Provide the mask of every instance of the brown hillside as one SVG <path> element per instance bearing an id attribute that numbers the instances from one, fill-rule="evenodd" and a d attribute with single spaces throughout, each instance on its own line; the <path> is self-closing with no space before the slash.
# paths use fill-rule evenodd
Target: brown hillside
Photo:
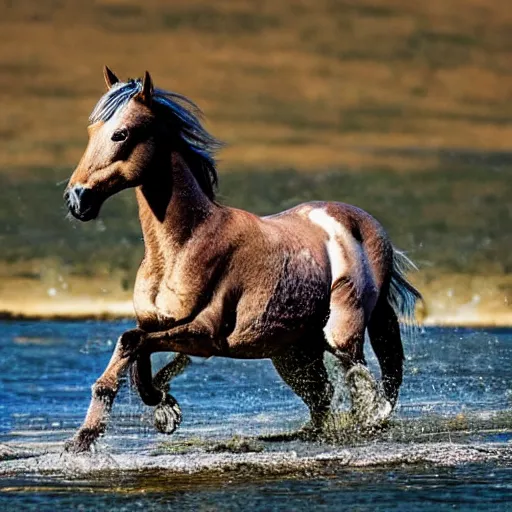
<path id="1" fill-rule="evenodd" d="M 147 68 L 153 73 L 157 85 L 187 94 L 202 106 L 216 135 L 230 143 L 222 156 L 224 167 L 268 165 L 310 169 L 345 164 L 355 168 L 385 164 L 400 169 L 404 163 L 403 153 L 376 153 L 375 148 L 468 148 L 486 150 L 508 150 L 512 139 L 512 11 L 508 0 L 431 0 L 422 3 L 403 0 L 295 0 L 265 1 L 147 0 L 143 2 L 123 0 L 84 2 L 77 0 L 22 1 L 2 0 L 0 10 L 0 171 L 37 166 L 74 166 L 84 146 L 87 116 L 103 90 L 101 67 L 107 62 L 120 76 L 139 75 Z"/>

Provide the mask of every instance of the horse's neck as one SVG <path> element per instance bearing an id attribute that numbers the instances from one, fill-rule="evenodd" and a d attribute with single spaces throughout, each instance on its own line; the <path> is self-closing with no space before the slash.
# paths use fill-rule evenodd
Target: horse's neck
<path id="1" fill-rule="evenodd" d="M 183 159 L 176 153 L 172 153 L 171 158 L 171 169 L 166 170 L 162 169 L 158 172 L 153 173 L 154 179 L 137 188 L 136 193 L 139 206 L 139 215 L 146 248 L 146 257 L 153 255 L 160 257 L 171 257 L 177 251 L 193 236 L 195 229 L 211 215 L 217 207 L 203 192 Z"/>

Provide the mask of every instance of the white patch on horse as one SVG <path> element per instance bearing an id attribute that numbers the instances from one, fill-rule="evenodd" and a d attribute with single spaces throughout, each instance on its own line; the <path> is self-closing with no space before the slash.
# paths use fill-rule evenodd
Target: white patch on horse
<path id="1" fill-rule="evenodd" d="M 349 248 L 353 249 L 354 239 L 345 227 L 321 209 L 314 209 L 309 212 L 309 219 L 323 229 L 327 233 L 329 237 L 325 244 L 331 268 L 331 286 L 341 277 L 347 274 L 349 266 L 344 248 Z M 331 346 L 336 347 L 332 334 L 332 328 L 335 321 L 331 312 L 328 320 L 323 330 L 326 340 Z"/>
<path id="2" fill-rule="evenodd" d="M 321 227 L 330 236 L 326 243 L 326 247 L 331 267 L 331 285 L 346 273 L 348 269 L 348 263 L 342 245 L 342 241 L 345 247 L 352 245 L 353 241 L 352 237 L 345 227 L 338 222 L 321 209 L 314 209 L 309 212 L 309 217 L 311 221 Z"/>
<path id="3" fill-rule="evenodd" d="M 121 126 L 122 114 L 124 113 L 125 107 L 116 111 L 109 120 L 104 123 L 102 128 L 107 138 L 110 139 L 113 133 Z"/>
<path id="4" fill-rule="evenodd" d="M 155 308 L 155 304 L 151 301 L 152 289 L 152 282 L 148 279 L 138 276 L 135 283 L 134 304 L 134 308 L 137 315 L 149 314 L 154 312 Z"/>

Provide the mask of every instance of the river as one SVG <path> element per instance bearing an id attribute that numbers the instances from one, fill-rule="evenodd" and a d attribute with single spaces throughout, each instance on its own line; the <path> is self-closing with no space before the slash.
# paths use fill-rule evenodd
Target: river
<path id="1" fill-rule="evenodd" d="M 388 427 L 378 432 L 341 434 L 322 442 L 304 441 L 284 434 L 297 431 L 309 417 L 306 407 L 282 382 L 269 362 L 194 358 L 192 364 L 172 383 L 172 392 L 182 407 L 184 421 L 172 438 L 156 433 L 152 425 L 152 410 L 142 404 L 127 382 L 123 387 L 113 410 L 110 427 L 92 455 L 62 455 L 63 441 L 71 436 L 82 420 L 90 398 L 90 386 L 105 367 L 118 335 L 133 325 L 129 322 L 51 322 L 7 321 L 0 324 L 0 510 L 168 510 L 305 510 L 314 509 L 383 510 L 509 510 L 512 496 L 512 329 L 481 330 L 428 327 L 405 341 L 406 369 L 399 405 Z M 370 348 L 367 355 L 372 372 L 379 373 Z M 337 399 L 343 411 L 343 393 L 340 384 Z M 154 365 L 163 364 L 168 356 L 159 355 Z"/>

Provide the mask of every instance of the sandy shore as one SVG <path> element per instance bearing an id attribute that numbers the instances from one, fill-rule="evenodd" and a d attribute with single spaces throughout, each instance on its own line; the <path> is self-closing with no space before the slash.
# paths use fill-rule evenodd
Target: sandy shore
<path id="1" fill-rule="evenodd" d="M 0 279 L 0 318 L 9 319 L 55 319 L 70 320 L 93 319 L 135 319 L 132 301 L 132 285 L 122 286 L 122 280 L 118 277 L 96 275 L 88 277 L 62 276 L 56 268 L 54 272 L 48 272 L 44 279 L 30 279 L 23 277 L 14 277 L 12 269 L 6 268 Z M 476 275 L 460 274 L 440 275 L 423 272 L 411 276 L 415 285 L 423 293 L 424 303 L 418 307 L 417 316 L 423 325 L 485 327 L 512 327 L 512 275 Z"/>
<path id="2" fill-rule="evenodd" d="M 35 319 L 46 320 L 55 319 L 70 320 L 93 319 L 114 319 L 135 318 L 132 301 L 111 301 L 99 299 L 80 298 L 69 300 L 59 300 L 35 302 L 27 301 L 20 303 L 13 303 L 7 304 L 0 300 L 0 317 L 7 319 Z"/>
<path id="3" fill-rule="evenodd" d="M 58 299 L 11 301 L 0 300 L 0 319 L 69 320 L 101 319 L 108 320 L 134 318 L 134 312 L 131 300 L 112 300 L 100 298 L 77 297 L 73 298 Z M 421 324 L 427 326 L 456 326 L 479 327 L 512 327 L 512 312 L 507 308 L 493 311 L 490 307 L 476 307 L 466 304 L 458 306 L 434 303 L 428 308 L 429 312 L 425 315 L 420 312 Z"/>

